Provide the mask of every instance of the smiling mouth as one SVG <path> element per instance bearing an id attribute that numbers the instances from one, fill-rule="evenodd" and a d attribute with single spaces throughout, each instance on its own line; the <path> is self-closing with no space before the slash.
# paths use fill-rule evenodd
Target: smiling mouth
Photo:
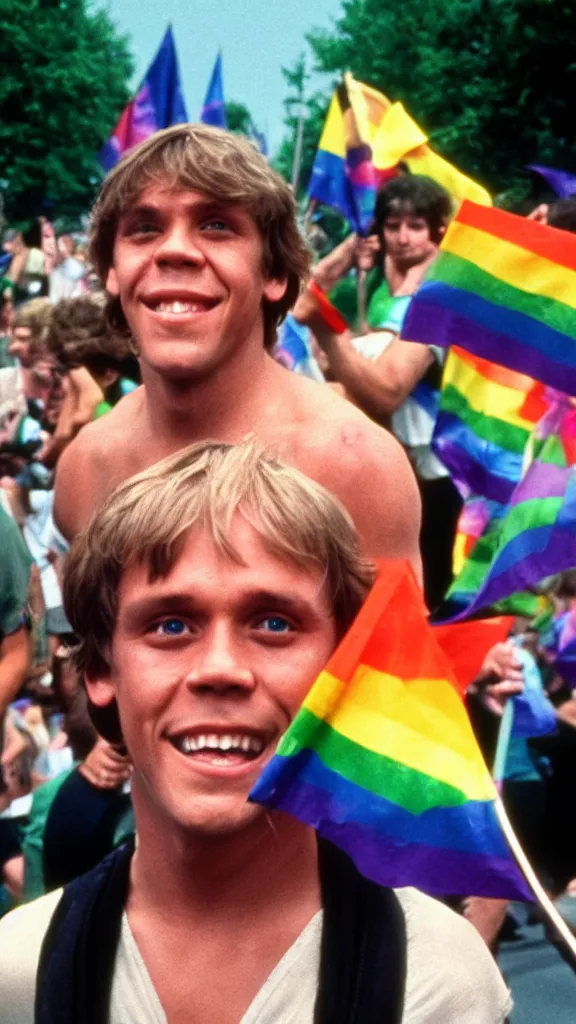
<path id="1" fill-rule="evenodd" d="M 166 315 L 175 316 L 183 316 L 207 312 L 211 310 L 217 305 L 219 300 L 215 299 L 160 299 L 156 300 L 145 300 L 145 305 L 154 312 Z"/>
<path id="2" fill-rule="evenodd" d="M 194 762 L 219 767 L 234 767 L 247 764 L 258 759 L 263 752 L 267 744 L 263 737 L 252 734 L 242 733 L 229 733 L 224 734 L 208 733 L 204 734 L 187 734 L 169 738 L 176 750 Z"/>

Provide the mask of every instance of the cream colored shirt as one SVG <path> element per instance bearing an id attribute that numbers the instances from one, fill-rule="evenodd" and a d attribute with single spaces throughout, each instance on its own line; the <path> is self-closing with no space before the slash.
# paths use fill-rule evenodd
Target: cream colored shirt
<path id="1" fill-rule="evenodd" d="M 471 925 L 443 905 L 413 889 L 396 890 L 405 915 L 407 935 L 407 968 L 405 1002 L 402 1024 L 503 1024 L 512 1007 L 510 995 L 498 970 L 484 943 Z M 13 912 L 0 921 L 0 1024 L 32 1024 L 36 973 L 42 939 L 61 894 L 59 890 Z M 321 911 L 311 921 L 272 972 L 239 1024 L 312 1024 L 319 969 L 322 916 Z M 166 1018 L 124 914 L 113 980 L 109 1024 L 166 1024 Z"/>

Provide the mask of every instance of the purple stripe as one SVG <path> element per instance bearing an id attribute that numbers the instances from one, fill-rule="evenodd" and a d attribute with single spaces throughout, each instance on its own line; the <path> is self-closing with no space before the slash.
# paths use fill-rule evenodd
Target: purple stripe
<path id="1" fill-rule="evenodd" d="M 529 467 L 524 477 L 519 483 L 513 497 L 513 505 L 516 506 L 525 501 L 534 499 L 549 498 L 564 498 L 570 477 L 574 472 L 572 467 L 561 467 L 553 463 L 543 463 L 536 460 Z"/>
<path id="2" fill-rule="evenodd" d="M 417 296 L 410 303 L 402 332 L 404 340 L 445 347 L 457 345 L 478 356 L 530 376 L 571 395 L 576 395 L 576 369 L 553 360 L 525 344 L 503 333 L 499 333 L 480 326 L 467 317 Z"/>
<path id="3" fill-rule="evenodd" d="M 393 887 L 414 886 L 432 894 L 441 895 L 455 894 L 529 900 L 533 898 L 512 857 L 498 857 L 436 848 L 416 843 L 400 843 L 376 833 L 367 826 L 352 822 L 341 824 L 334 821 L 331 795 L 297 779 L 275 806 L 304 821 L 318 820 L 317 831 L 349 854 L 362 874 L 379 884 Z M 302 808 L 306 808 L 306 817 L 302 813 Z"/>

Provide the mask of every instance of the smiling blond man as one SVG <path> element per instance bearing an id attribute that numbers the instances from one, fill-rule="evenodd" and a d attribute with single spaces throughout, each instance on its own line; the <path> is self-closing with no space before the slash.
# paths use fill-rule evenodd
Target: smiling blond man
<path id="1" fill-rule="evenodd" d="M 73 546 L 64 584 L 66 611 L 80 640 L 74 657 L 85 676 L 90 703 L 112 740 L 124 739 L 133 762 L 132 789 L 138 844 L 120 849 L 81 880 L 13 913 L 0 923 L 0 1002 L 4 1024 L 226 1024 L 502 1024 L 510 1005 L 509 995 L 481 939 L 468 923 L 415 889 L 384 890 L 362 878 L 348 859 L 297 820 L 248 802 L 248 794 L 311 685 L 358 611 L 374 577 L 348 513 L 327 491 L 298 472 L 264 455 L 256 442 L 233 446 L 205 442 L 173 456 L 117 489 Z"/>
<path id="2" fill-rule="evenodd" d="M 407 557 L 418 567 L 419 500 L 415 480 L 400 446 L 389 434 L 328 389 L 289 373 L 270 357 L 277 326 L 294 303 L 309 272 L 309 254 L 298 231 L 291 189 L 247 140 L 204 125 L 181 125 L 156 134 L 122 160 L 105 181 L 92 218 L 91 259 L 109 295 L 109 315 L 116 328 L 128 333 L 139 355 L 143 388 L 123 400 L 103 421 L 89 425 L 60 459 L 56 481 L 55 522 L 63 536 L 70 541 L 117 484 L 191 442 L 209 438 L 235 443 L 252 431 L 269 450 L 337 494 L 351 514 L 371 555 Z"/>

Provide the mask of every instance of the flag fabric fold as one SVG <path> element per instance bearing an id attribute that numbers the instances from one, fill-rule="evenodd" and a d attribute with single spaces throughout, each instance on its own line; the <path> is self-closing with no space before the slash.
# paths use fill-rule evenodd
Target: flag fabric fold
<path id="1" fill-rule="evenodd" d="M 310 691 L 272 759 L 251 793 L 251 799 L 294 815 L 347 852 L 361 872 L 378 883 L 393 886 L 413 885 L 432 893 L 531 898 L 502 833 L 495 814 L 495 788 L 473 734 L 458 685 L 426 619 L 426 614 L 419 588 L 406 562 L 381 563 L 377 581 L 353 624 Z"/>
<path id="2" fill-rule="evenodd" d="M 576 195 L 576 175 L 570 173 L 559 169 L 547 167 L 542 165 L 535 165 L 527 165 L 528 169 L 540 175 L 556 193 L 560 199 L 565 199 Z"/>
<path id="3" fill-rule="evenodd" d="M 348 72 L 332 98 L 314 162 L 308 192 L 310 197 L 338 210 L 346 217 L 357 232 L 366 233 L 372 221 L 377 191 L 384 182 L 397 174 L 401 163 L 410 173 L 428 175 L 446 188 L 457 202 L 467 197 L 481 203 L 491 204 L 487 191 L 429 148 L 426 136 L 405 110 L 401 103 L 392 103 L 383 93 L 355 80 Z"/>
<path id="4" fill-rule="evenodd" d="M 439 255 L 409 306 L 403 329 L 404 340 L 443 346 L 458 345 L 474 355 L 526 375 L 570 394 L 576 394 L 576 237 L 568 233 L 506 212 L 465 201 L 449 227 L 442 242 Z"/>
<path id="5" fill-rule="evenodd" d="M 433 450 L 450 472 L 451 477 L 464 499 L 473 495 L 501 504 L 507 504 L 522 475 L 523 454 L 531 432 L 547 409 L 544 386 L 529 377 L 468 353 L 465 349 L 455 346 L 449 352 L 445 363 L 439 406 L 432 443 Z"/>
<path id="6" fill-rule="evenodd" d="M 470 616 L 490 607 L 501 607 L 501 602 L 520 592 L 535 588 L 545 578 L 576 566 L 576 411 L 563 395 L 545 415 L 535 429 L 528 448 L 532 458 L 502 517 L 493 523 L 476 544 L 467 561 L 462 572 L 449 591 L 443 617 L 458 618 Z"/>
<path id="7" fill-rule="evenodd" d="M 200 122 L 210 125 L 223 128 L 227 128 L 227 123 L 225 107 L 223 83 L 222 60 L 221 53 L 218 53 L 214 66 L 204 101 L 200 117 Z"/>
<path id="8" fill-rule="evenodd" d="M 135 95 L 123 112 L 110 138 L 105 144 L 99 154 L 100 163 L 106 171 L 110 170 L 126 152 L 146 139 L 157 130 L 188 121 L 180 80 L 177 55 L 171 26 L 169 25 L 158 51 Z"/>

